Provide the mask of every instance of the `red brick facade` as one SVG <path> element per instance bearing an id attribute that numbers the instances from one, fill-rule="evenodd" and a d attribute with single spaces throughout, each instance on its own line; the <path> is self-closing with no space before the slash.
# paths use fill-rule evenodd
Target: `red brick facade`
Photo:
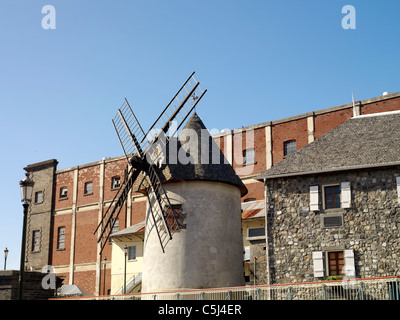
<path id="1" fill-rule="evenodd" d="M 54 192 L 54 209 L 52 215 L 52 223 L 49 264 L 53 266 L 58 274 L 65 276 L 64 284 L 71 282 L 92 294 L 103 294 L 103 265 L 102 261 L 105 255 L 110 263 L 111 257 L 111 245 L 106 245 L 101 258 L 99 255 L 99 249 L 94 232 L 101 218 L 117 191 L 112 188 L 112 177 L 119 177 L 123 181 L 127 164 L 125 157 L 107 159 L 94 163 L 62 170 L 56 172 Z M 322 110 L 277 121 L 268 122 L 250 127 L 234 130 L 227 134 L 223 133 L 215 136 L 215 140 L 227 158 L 241 177 L 248 188 L 248 193 L 242 200 L 264 200 L 264 184 L 253 179 L 257 175 L 265 171 L 268 167 L 281 161 L 284 156 L 284 141 L 295 140 L 297 151 L 309 143 L 311 137 L 316 139 L 352 117 L 353 113 L 352 104 Z M 119 231 L 145 219 L 146 200 L 135 194 L 126 204 L 119 217 Z M 396 110 L 400 110 L 400 93 L 362 101 L 357 103 L 360 114 L 365 114 Z M 243 171 L 246 167 L 242 162 L 244 150 L 249 147 L 246 143 L 246 135 L 252 132 L 254 138 L 255 162 L 251 170 Z M 57 248 L 58 242 L 58 231 L 60 227 L 65 227 L 65 248 Z M 106 293 L 111 286 L 111 273 L 109 268 L 106 273 Z M 67 197 L 60 197 L 60 189 L 67 187 Z M 91 183 L 91 192 L 85 192 L 85 183 Z M 228 139 L 232 139 L 230 151 Z M 267 131 L 271 135 L 269 143 Z M 269 157 L 271 162 L 267 164 Z M 69 265 L 73 262 L 73 268 Z"/>

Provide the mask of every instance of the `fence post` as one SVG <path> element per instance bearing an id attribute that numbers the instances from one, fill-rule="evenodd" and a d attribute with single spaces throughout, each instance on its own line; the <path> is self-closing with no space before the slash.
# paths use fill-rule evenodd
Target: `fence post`
<path id="1" fill-rule="evenodd" d="M 230 290 L 228 290 L 228 293 L 227 300 L 232 300 L 232 291 Z"/>
<path id="2" fill-rule="evenodd" d="M 323 291 L 323 300 L 326 300 L 326 285 L 324 284 L 322 285 Z"/>
<path id="3" fill-rule="evenodd" d="M 363 287 L 363 283 L 361 280 L 360 285 L 360 290 L 361 300 L 364 300 L 364 292 L 362 291 L 364 291 Z"/>
<path id="4" fill-rule="evenodd" d="M 398 280 L 396 277 L 395 284 L 396 300 L 399 300 L 399 287 Z"/>
<path id="5" fill-rule="evenodd" d="M 180 300 L 180 294 L 178 292 L 176 295 L 176 300 Z"/>
<path id="6" fill-rule="evenodd" d="M 288 290 L 288 294 L 289 300 L 292 300 L 292 287 L 289 287 Z"/>
<path id="7" fill-rule="evenodd" d="M 201 292 L 201 300 L 204 300 L 205 298 L 205 292 Z"/>
<path id="8" fill-rule="evenodd" d="M 261 289 L 259 288 L 257 288 L 257 300 L 261 300 Z"/>

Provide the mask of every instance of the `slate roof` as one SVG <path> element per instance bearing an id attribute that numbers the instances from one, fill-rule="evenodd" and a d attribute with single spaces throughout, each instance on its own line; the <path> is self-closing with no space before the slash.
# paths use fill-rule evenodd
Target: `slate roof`
<path id="1" fill-rule="evenodd" d="M 164 163 L 158 170 L 159 175 L 162 182 L 191 181 L 208 181 L 221 182 L 233 185 L 239 188 L 242 196 L 247 194 L 247 189 L 225 157 L 209 133 L 204 124 L 198 115 L 195 112 L 190 118 L 176 139 L 171 139 L 164 153 L 166 158 Z M 139 176 L 134 185 L 134 191 L 142 190 L 146 183 L 143 179 L 143 176 Z M 182 159 L 190 163 L 183 164 L 178 160 Z"/>
<path id="2" fill-rule="evenodd" d="M 400 111 L 396 111 L 355 117 L 340 125 L 301 149 L 297 152 L 288 156 L 284 159 L 259 176 L 258 178 L 274 178 L 284 176 L 288 176 L 357 169 L 372 167 L 377 167 L 400 164 Z"/>

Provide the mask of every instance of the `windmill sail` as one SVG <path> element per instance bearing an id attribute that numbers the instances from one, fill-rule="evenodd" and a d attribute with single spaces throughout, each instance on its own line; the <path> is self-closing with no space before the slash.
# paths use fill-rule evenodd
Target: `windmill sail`
<path id="1" fill-rule="evenodd" d="M 106 211 L 103 215 L 101 221 L 97 227 L 94 233 L 95 235 L 99 230 L 98 239 L 98 243 L 101 243 L 100 254 L 101 254 L 109 238 L 112 233 L 114 226 L 122 209 L 132 187 L 134 182 L 137 178 L 140 173 L 141 172 L 133 168 L 132 167 L 127 177 L 124 181 L 122 185 L 116 194 L 110 205 Z"/>
<path id="2" fill-rule="evenodd" d="M 151 165 L 147 174 L 148 182 L 150 187 L 147 193 L 147 195 L 149 202 L 149 210 L 152 217 L 152 226 L 148 226 L 150 227 L 154 226 L 158 236 L 163 252 L 165 252 L 165 248 L 167 244 L 172 238 L 173 233 L 181 228 L 177 215 L 173 208 L 156 171 L 155 167 Z"/>
<path id="3" fill-rule="evenodd" d="M 194 77 L 194 71 L 164 109 L 160 115 L 150 128 L 142 141 L 152 141 L 145 149 L 145 154 L 158 147 L 160 151 L 152 160 L 155 162 L 162 152 L 168 143 L 171 137 L 175 135 L 181 126 L 195 108 L 197 104 L 208 90 L 201 89 L 200 84 Z M 160 137 L 164 137 L 161 140 Z"/>
<path id="4" fill-rule="evenodd" d="M 144 149 L 148 149 L 150 145 L 142 128 L 139 123 L 130 106 L 126 98 L 123 104 L 119 109 L 116 116 L 112 121 L 117 134 L 126 157 L 129 163 L 129 157 L 136 154 L 143 158 L 144 154 Z"/>
<path id="5" fill-rule="evenodd" d="M 152 227 L 156 229 L 163 252 L 167 243 L 172 239 L 172 232 L 181 229 L 178 217 L 179 215 L 172 206 L 157 174 L 154 164 L 163 152 L 169 141 L 175 134 L 202 98 L 206 91 L 201 89 L 195 78 L 193 72 L 160 115 L 145 135 L 126 98 L 112 121 L 127 160 L 131 168 L 127 177 L 102 218 L 94 233 L 98 233 L 98 243 L 101 243 L 101 254 L 127 198 L 130 190 L 141 172 L 145 172 L 147 179 L 147 194 L 150 206 L 150 213 L 152 217 Z"/>

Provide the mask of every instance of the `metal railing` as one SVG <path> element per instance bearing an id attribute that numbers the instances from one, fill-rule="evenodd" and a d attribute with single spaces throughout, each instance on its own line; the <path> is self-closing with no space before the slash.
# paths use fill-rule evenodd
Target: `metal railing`
<path id="1" fill-rule="evenodd" d="M 142 273 L 137 273 L 139 274 L 135 274 L 127 281 L 126 290 L 128 292 L 139 283 L 142 279 Z M 119 295 L 124 293 L 124 286 L 122 286 L 121 289 L 116 292 L 115 295 Z"/>
<path id="2" fill-rule="evenodd" d="M 400 300 L 400 288 L 399 283 L 400 277 L 385 277 L 383 278 L 371 278 L 343 280 L 301 283 L 279 284 L 256 286 L 204 289 L 172 291 L 105 296 L 80 297 L 66 298 L 64 299 L 101 300 Z"/>

